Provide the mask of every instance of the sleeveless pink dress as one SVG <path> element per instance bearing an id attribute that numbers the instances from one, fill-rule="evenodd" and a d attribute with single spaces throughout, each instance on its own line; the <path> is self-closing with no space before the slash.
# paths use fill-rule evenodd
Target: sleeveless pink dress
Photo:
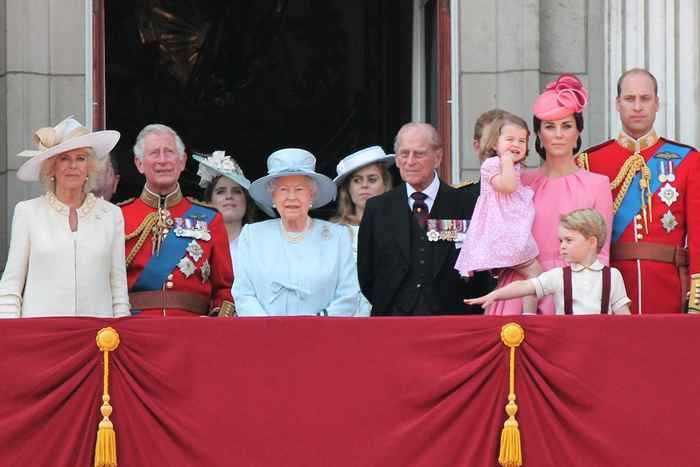
<path id="1" fill-rule="evenodd" d="M 533 193 L 532 189 L 520 183 L 520 164 L 516 164 L 515 168 L 518 179 L 518 187 L 513 193 L 498 193 L 491 184 L 491 179 L 500 173 L 500 161 L 498 157 L 490 157 L 483 162 L 481 169 L 480 195 L 477 201 L 455 268 L 463 276 L 471 276 L 473 272 L 517 266 L 533 259 L 538 256 L 538 248 L 532 234 L 532 226 L 534 218 Z"/>
<path id="2" fill-rule="evenodd" d="M 607 236 L 605 244 L 598 258 L 603 264 L 608 265 L 611 228 L 612 228 L 612 199 L 608 177 L 580 169 L 570 175 L 559 177 L 547 177 L 541 168 L 522 171 L 522 183 L 534 190 L 534 201 L 535 215 L 532 232 L 540 251 L 538 260 L 544 271 L 565 265 L 559 254 L 559 246 L 558 229 L 560 216 L 577 209 L 590 208 L 598 210 L 605 220 L 607 228 Z M 522 313 L 522 299 L 517 299 L 498 301 L 486 311 L 486 315 L 516 315 Z M 538 314 L 555 314 L 554 303 L 550 295 L 538 301 Z M 505 270 L 499 277 L 498 288 L 523 278 L 513 270 Z"/>

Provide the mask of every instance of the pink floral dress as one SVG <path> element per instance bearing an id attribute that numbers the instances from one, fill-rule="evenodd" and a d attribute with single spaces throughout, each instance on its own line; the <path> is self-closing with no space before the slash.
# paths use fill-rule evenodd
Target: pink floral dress
<path id="1" fill-rule="evenodd" d="M 492 178 L 500 173 L 500 161 L 498 157 L 490 157 L 481 165 L 481 178 L 480 195 L 477 201 L 461 251 L 455 266 L 462 276 L 470 276 L 476 271 L 513 267 L 527 262 L 537 257 L 538 248 L 532 234 L 532 226 L 534 218 L 533 193 L 532 189 L 520 183 L 520 164 L 516 164 L 515 168 L 518 179 L 518 187 L 513 193 L 501 193 L 495 190 L 491 183 Z"/>

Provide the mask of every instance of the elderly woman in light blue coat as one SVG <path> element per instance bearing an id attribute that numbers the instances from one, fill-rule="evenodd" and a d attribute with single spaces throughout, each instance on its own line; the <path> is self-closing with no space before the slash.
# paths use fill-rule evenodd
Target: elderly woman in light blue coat
<path id="1" fill-rule="evenodd" d="M 268 157 L 268 175 L 251 183 L 249 193 L 256 202 L 276 208 L 281 218 L 246 225 L 240 234 L 233 289 L 238 316 L 291 316 L 295 315 L 354 316 L 357 312 L 358 280 L 349 233 L 345 227 L 309 217 L 309 209 L 325 205 L 335 197 L 336 187 L 329 178 L 315 172 L 315 157 L 307 151 L 300 149 L 281 149 Z"/>

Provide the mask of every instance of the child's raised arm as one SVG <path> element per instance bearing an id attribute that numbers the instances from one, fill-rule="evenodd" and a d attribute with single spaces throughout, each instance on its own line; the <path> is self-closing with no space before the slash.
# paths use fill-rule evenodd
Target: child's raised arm
<path id="1" fill-rule="evenodd" d="M 502 193 L 512 193 L 516 191 L 518 187 L 518 180 L 514 165 L 514 161 L 515 155 L 509 150 L 504 152 L 498 156 L 500 161 L 500 173 L 492 177 L 490 181 L 491 184 L 496 191 Z"/>
<path id="2" fill-rule="evenodd" d="M 501 288 L 495 290 L 481 297 L 470 299 L 465 299 L 463 303 L 470 305 L 480 305 L 485 309 L 498 300 L 517 298 L 533 295 L 536 295 L 535 287 L 530 280 L 519 280 L 511 283 Z"/>

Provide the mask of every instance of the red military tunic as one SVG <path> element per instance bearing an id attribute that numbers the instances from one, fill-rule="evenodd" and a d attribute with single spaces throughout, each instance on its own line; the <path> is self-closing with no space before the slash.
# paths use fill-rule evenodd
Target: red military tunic
<path id="1" fill-rule="evenodd" d="M 178 187 L 176 191 L 162 198 L 145 188 L 140 197 L 121 204 L 125 222 L 127 266 L 127 276 L 132 312 L 148 316 L 199 316 L 210 311 L 220 311 L 220 315 L 230 315 L 233 310 L 233 301 L 231 293 L 233 273 L 227 234 L 221 214 L 208 207 L 199 207 L 215 212 L 213 219 L 206 227 L 200 224 L 200 230 L 208 228 L 210 239 L 206 234 L 199 236 L 204 238 L 187 238 L 187 242 L 194 247 L 181 252 L 175 260 L 175 265 L 160 288 L 150 295 L 149 299 L 157 299 L 160 305 L 155 308 L 136 308 L 137 298 L 133 288 L 154 254 L 154 249 L 159 251 L 156 232 L 161 231 L 161 239 L 168 235 L 175 235 L 176 224 L 183 224 L 184 214 L 194 205 L 191 201 L 183 197 Z M 139 229 L 151 213 L 158 213 L 159 202 L 163 208 L 161 224 Z M 198 314 L 187 308 L 173 307 L 166 304 L 188 303 L 197 302 L 205 306 Z M 193 227 L 196 223 L 196 218 L 193 224 L 189 219 L 187 227 Z M 142 235 L 145 239 L 138 248 L 138 243 Z M 194 233 L 191 228 L 185 233 Z M 156 220 L 158 216 L 150 216 Z"/>
<path id="2" fill-rule="evenodd" d="M 650 175 L 649 180 L 656 178 L 661 187 L 651 195 L 651 204 L 645 196 L 645 205 L 641 205 L 633 219 L 621 232 L 618 239 L 611 244 L 611 265 L 619 269 L 623 276 L 627 292 L 632 301 L 631 313 L 674 313 L 683 311 L 688 283 L 681 284 L 681 277 L 700 273 L 700 154 L 694 149 L 657 136 L 653 131 L 636 141 L 623 133 L 615 140 L 608 141 L 590 149 L 579 156 L 579 164 L 592 171 L 610 177 L 616 219 L 620 214 L 618 196 L 624 189 L 625 163 L 638 152 L 643 157 L 647 168 L 652 167 L 658 173 Z M 672 256 L 675 247 L 675 262 L 655 259 L 618 259 L 631 252 L 636 258 L 642 247 L 647 249 L 641 256 L 667 254 Z M 661 149 L 667 143 L 682 147 L 688 154 L 672 169 L 674 154 Z M 689 265 L 684 274 L 679 274 L 679 263 L 687 263 L 687 259 L 681 260 L 679 249 L 687 244 L 689 252 Z M 694 303 L 694 294 L 700 295 L 700 280 L 694 280 L 690 306 L 691 312 L 699 303 Z M 640 192 L 633 194 L 625 191 L 620 200 L 626 196 L 635 196 L 639 200 Z M 646 169 L 640 167 L 632 173 L 643 173 Z M 631 183 L 641 184 L 636 178 Z"/>

